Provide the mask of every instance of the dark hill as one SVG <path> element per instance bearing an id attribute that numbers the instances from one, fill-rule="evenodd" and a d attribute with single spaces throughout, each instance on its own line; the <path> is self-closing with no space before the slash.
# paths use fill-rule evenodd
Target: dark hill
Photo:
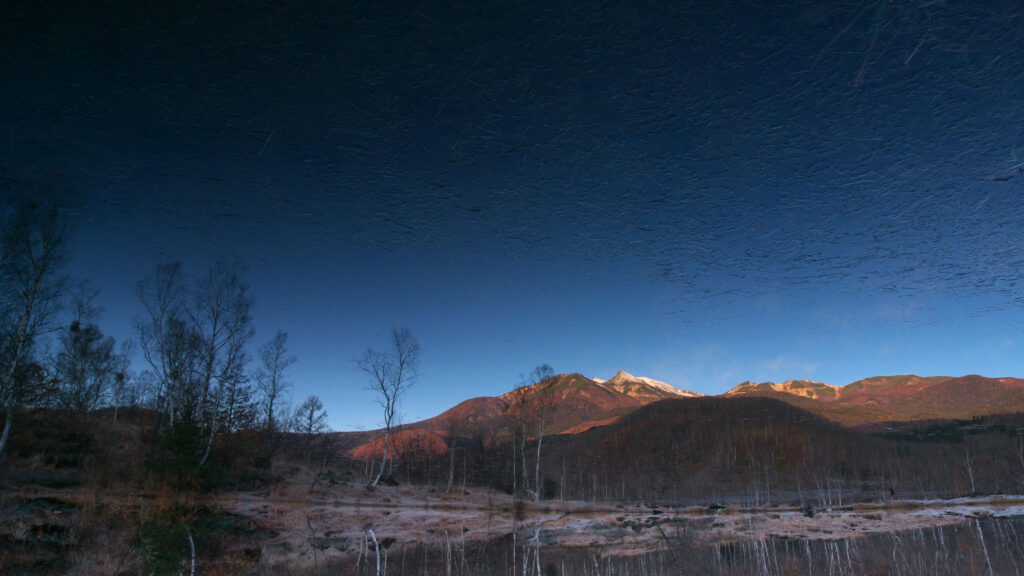
<path id="1" fill-rule="evenodd" d="M 954 443 L 914 442 L 907 438 L 891 438 L 843 427 L 820 416 L 774 398 L 746 397 L 664 400 L 638 409 L 614 423 L 579 434 L 557 436 L 547 441 L 544 467 L 550 479 L 561 483 L 565 497 L 592 500 L 638 499 L 680 502 L 739 501 L 748 503 L 817 501 L 838 505 L 840 501 L 875 499 L 913 492 L 929 496 L 959 495 L 969 491 L 959 463 L 970 449 L 977 474 L 985 474 L 989 490 L 1003 478 L 1015 477 L 1004 457 L 1012 450 L 1013 438 L 998 430 Z"/>

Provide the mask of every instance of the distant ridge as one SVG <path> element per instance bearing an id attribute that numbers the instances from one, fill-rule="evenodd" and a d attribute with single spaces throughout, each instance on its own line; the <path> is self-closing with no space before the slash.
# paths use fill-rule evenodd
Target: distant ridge
<path id="1" fill-rule="evenodd" d="M 727 397 L 731 396 L 769 392 L 777 392 L 815 399 L 832 400 L 838 398 L 841 393 L 842 387 L 809 380 L 791 380 L 780 383 L 766 382 L 760 383 L 744 382 L 722 395 Z"/>
<path id="2" fill-rule="evenodd" d="M 744 382 L 725 393 L 724 397 L 747 396 L 763 396 L 774 397 L 812 411 L 846 425 L 853 425 L 887 421 L 937 419 L 962 419 L 989 414 L 1024 412 L 1024 379 L 1003 377 L 991 378 L 975 375 L 957 377 L 941 376 L 923 377 L 912 375 L 878 376 L 859 380 L 844 386 L 837 386 L 806 380 L 794 380 L 778 384 L 770 382 L 760 383 Z"/>
<path id="3" fill-rule="evenodd" d="M 698 393 L 676 388 L 664 382 L 619 371 L 611 379 L 588 378 L 578 373 L 561 374 L 539 383 L 495 397 L 479 397 L 466 400 L 435 417 L 403 426 L 401 432 L 393 435 L 396 451 L 410 442 L 429 452 L 442 452 L 457 439 L 489 438 L 499 442 L 508 434 L 510 418 L 520 406 L 528 414 L 543 402 L 546 407 L 547 434 L 575 435 L 599 427 L 616 425 L 627 415 L 642 407 L 661 401 L 703 397 Z M 767 397 L 777 399 L 845 426 L 854 426 L 902 421 L 968 419 L 989 414 L 1024 413 L 1024 378 L 989 378 L 977 375 L 920 377 L 915 375 L 872 376 L 843 386 L 808 380 L 791 380 L 783 382 L 743 382 L 717 398 Z M 354 456 L 365 458 L 382 450 L 380 430 L 356 433 L 342 433 L 344 450 Z"/>

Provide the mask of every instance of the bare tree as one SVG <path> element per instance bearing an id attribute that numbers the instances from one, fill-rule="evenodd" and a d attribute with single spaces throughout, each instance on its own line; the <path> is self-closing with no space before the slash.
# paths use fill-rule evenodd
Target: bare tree
<path id="1" fill-rule="evenodd" d="M 976 494 L 976 472 L 974 464 L 974 460 L 969 449 L 965 447 L 963 458 L 961 462 L 965 477 L 968 481 L 971 496 Z"/>
<path id="2" fill-rule="evenodd" d="M 444 422 L 444 430 L 447 443 L 448 457 L 448 469 L 446 489 L 446 494 L 451 491 L 454 481 L 456 465 L 456 457 L 462 437 L 467 433 L 464 420 L 453 416 L 448 416 Z M 463 462 L 464 470 L 466 465 L 464 455 Z"/>
<path id="3" fill-rule="evenodd" d="M 259 352 L 261 365 L 254 375 L 257 388 L 261 395 L 260 402 L 261 414 L 265 430 L 272 433 L 277 429 L 277 424 L 284 402 L 284 397 L 291 385 L 286 376 L 287 369 L 297 361 L 296 356 L 288 354 L 287 343 L 288 333 L 278 330 L 273 338 L 261 346 Z"/>
<path id="4" fill-rule="evenodd" d="M 134 355 L 134 342 L 130 340 L 121 341 L 120 352 L 117 357 L 117 370 L 112 391 L 112 401 L 114 408 L 113 422 L 117 422 L 118 412 L 121 406 L 135 407 L 139 400 L 139 390 L 130 370 L 130 366 Z"/>
<path id="5" fill-rule="evenodd" d="M 545 386 L 546 381 L 554 377 L 554 372 L 551 366 L 545 363 L 534 368 L 528 379 L 535 384 L 536 388 L 533 397 L 533 415 L 537 437 L 534 488 L 533 496 L 535 501 L 539 501 L 542 495 L 541 476 L 541 451 L 549 413 L 552 406 L 553 397 L 549 385 Z"/>
<path id="6" fill-rule="evenodd" d="M 3 230 L 0 237 L 0 363 L 0 399 L 5 415 L 5 424 L 0 440 L 0 457 L 6 448 L 16 411 L 30 391 L 26 388 L 32 380 L 22 376 L 23 369 L 30 363 L 33 345 L 40 334 L 49 328 L 49 323 L 59 307 L 59 301 L 64 281 L 61 272 L 65 254 L 66 226 L 56 209 L 46 209 L 30 201 L 7 213 L 0 213 L 3 223 Z"/>
<path id="7" fill-rule="evenodd" d="M 310 395 L 296 410 L 292 422 L 292 430 L 300 434 L 311 435 L 322 433 L 328 430 L 327 421 L 327 414 L 319 397 L 315 395 Z"/>
<path id="8" fill-rule="evenodd" d="M 511 453 L 511 466 L 512 492 L 515 498 L 519 496 L 520 484 L 519 476 L 522 475 L 522 490 L 528 490 L 527 484 L 528 476 L 526 461 L 527 419 L 527 408 L 526 403 L 529 385 L 524 377 L 519 385 L 510 392 L 510 403 L 505 414 L 505 424 L 510 433 Z M 521 465 L 518 463 L 521 458 Z"/>
<path id="9" fill-rule="evenodd" d="M 251 312 L 252 301 L 244 277 L 244 268 L 238 264 L 217 263 L 190 285 L 179 262 L 159 265 L 153 274 L 138 283 L 137 293 L 147 315 L 137 323 L 141 348 L 159 383 L 159 396 L 163 398 L 171 425 L 178 420 L 203 427 L 207 436 L 206 447 L 199 462 L 200 468 L 208 457 L 217 430 L 222 401 L 231 388 L 243 385 L 247 378 L 245 346 L 253 335 Z"/>
<path id="10" fill-rule="evenodd" d="M 158 413 L 166 405 L 166 402 L 163 396 L 163 389 L 157 376 L 152 370 L 147 369 L 140 372 L 135 378 L 133 389 L 137 392 L 138 400 L 138 405 L 144 407 Z"/>
<path id="11" fill-rule="evenodd" d="M 247 362 L 245 347 L 254 334 L 251 315 L 252 299 L 248 293 L 248 285 L 244 280 L 244 267 L 239 263 L 232 264 L 218 262 L 197 280 L 192 296 L 193 305 L 186 309 L 201 343 L 200 356 L 200 406 L 206 411 L 207 445 L 199 464 L 200 468 L 207 461 L 218 426 L 218 415 L 220 411 L 220 402 L 229 389 L 242 386 L 247 379 L 245 367 Z"/>
<path id="12" fill-rule="evenodd" d="M 386 352 L 380 352 L 369 347 L 357 361 L 358 368 L 367 375 L 370 381 L 368 389 L 376 394 L 378 402 L 383 409 L 385 433 L 381 466 L 370 486 L 378 486 L 388 461 L 388 451 L 391 433 L 394 422 L 399 398 L 414 384 L 418 371 L 420 348 L 419 343 L 406 327 L 394 327 L 391 332 L 391 346 Z"/>
<path id="13" fill-rule="evenodd" d="M 518 493 L 520 488 L 519 483 L 521 477 L 521 490 L 537 501 L 540 497 L 540 460 L 542 447 L 552 400 L 549 388 L 541 385 L 554 376 L 553 369 L 546 363 L 534 368 L 529 375 L 522 375 L 518 386 L 513 389 L 509 396 L 510 403 L 505 416 L 507 426 L 510 432 L 512 448 L 512 469 L 513 493 Z M 530 486 L 529 456 L 527 446 L 531 433 L 536 434 L 536 461 L 534 467 L 534 485 Z"/>
<path id="14" fill-rule="evenodd" d="M 60 383 L 60 392 L 58 402 L 61 407 L 81 412 L 89 412 L 99 407 L 113 390 L 121 365 L 121 361 L 115 349 L 114 339 L 104 335 L 96 323 L 100 310 L 93 303 L 99 291 L 83 282 L 78 285 L 72 298 L 72 319 L 69 325 L 61 330 L 59 339 L 60 348 L 55 358 L 54 369 Z"/>
<path id="15" fill-rule="evenodd" d="M 190 383 L 197 355 L 193 346 L 188 345 L 192 338 L 188 331 L 184 316 L 185 277 L 180 261 L 160 264 L 153 272 L 138 283 L 136 289 L 137 296 L 146 313 L 145 317 L 136 319 L 136 326 L 143 357 L 152 369 L 156 388 L 151 395 L 163 403 L 170 423 L 174 422 L 182 410 L 180 404 Z"/>
<path id="16" fill-rule="evenodd" d="M 1022 472 L 1020 479 L 1020 483 L 1024 484 L 1024 436 L 1018 434 L 1017 441 L 1017 452 L 1018 460 L 1021 466 Z"/>

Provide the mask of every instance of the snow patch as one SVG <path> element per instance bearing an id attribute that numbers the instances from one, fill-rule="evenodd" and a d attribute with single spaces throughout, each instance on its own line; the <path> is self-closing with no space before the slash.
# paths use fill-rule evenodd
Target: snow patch
<path id="1" fill-rule="evenodd" d="M 664 382 L 645 377 L 638 377 L 624 371 L 619 371 L 610 380 L 591 379 L 594 381 L 615 392 L 625 393 L 626 386 L 632 384 L 634 385 L 639 384 L 664 393 L 670 395 L 680 397 L 696 397 L 702 395 L 695 392 L 679 389 Z"/>

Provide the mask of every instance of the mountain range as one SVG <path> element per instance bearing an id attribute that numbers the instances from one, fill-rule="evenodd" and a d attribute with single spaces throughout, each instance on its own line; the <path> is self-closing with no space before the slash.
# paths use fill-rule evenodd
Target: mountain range
<path id="1" fill-rule="evenodd" d="M 497 441 L 507 438 L 513 418 L 544 416 L 546 435 L 571 435 L 614 424 L 637 409 L 662 400 L 702 397 L 699 393 L 676 388 L 664 382 L 619 371 L 611 379 L 588 378 L 578 373 L 561 374 L 539 383 L 518 388 L 500 396 L 469 399 L 430 419 L 406 425 L 393 436 L 396 450 L 409 449 L 414 442 L 416 449 L 440 454 L 456 438 Z M 989 378 L 977 375 L 959 377 L 900 375 L 872 377 L 841 386 L 808 380 L 794 380 L 783 382 L 742 383 L 717 397 L 726 400 L 739 397 L 763 397 L 774 398 L 847 427 L 871 425 L 887 422 L 966 419 L 981 415 L 1024 412 L 1024 378 Z M 366 457 L 382 449 L 382 435 L 374 432 L 341 434 L 343 450 L 356 457 Z"/>
<path id="2" fill-rule="evenodd" d="M 471 398 L 432 418 L 403 426 L 393 437 L 396 450 L 408 449 L 411 443 L 430 452 L 443 452 L 449 438 L 501 439 L 506 435 L 510 420 L 518 414 L 544 409 L 547 434 L 575 434 L 597 426 L 610 424 L 623 415 L 658 400 L 702 396 L 698 393 L 678 389 L 660 381 L 637 377 L 621 371 L 609 380 L 591 379 L 577 373 L 557 375 L 542 382 L 518 388 L 500 396 Z M 358 441 L 346 450 L 354 457 L 365 457 L 381 451 L 383 440 L 381 434 L 360 433 L 349 438 Z"/>
<path id="3" fill-rule="evenodd" d="M 806 380 L 797 380 L 780 383 L 757 383 L 745 382 L 725 393 L 724 397 L 747 396 L 773 397 L 820 415 L 847 426 L 899 421 L 966 419 L 982 415 L 1024 412 L 1024 378 L 991 378 L 975 375 L 956 377 L 941 376 L 923 377 L 915 375 L 880 376 L 859 380 L 844 386 L 837 386 Z"/>

